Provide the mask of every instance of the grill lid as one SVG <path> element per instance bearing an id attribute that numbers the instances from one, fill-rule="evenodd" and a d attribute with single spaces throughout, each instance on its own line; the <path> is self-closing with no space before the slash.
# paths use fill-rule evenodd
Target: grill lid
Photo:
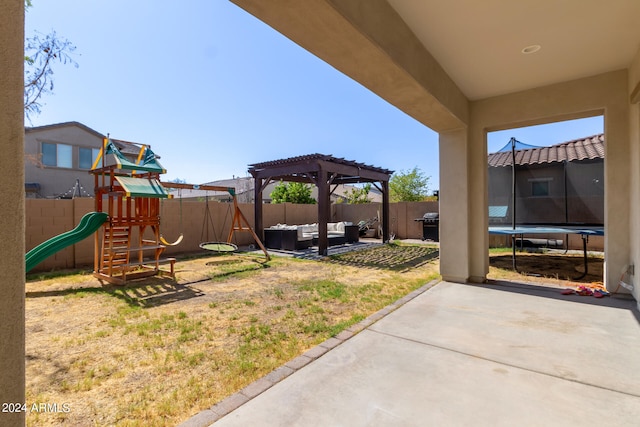
<path id="1" fill-rule="evenodd" d="M 422 218 L 418 218 L 414 220 L 416 221 L 427 222 L 437 222 L 439 219 L 439 213 L 437 212 L 428 212 L 424 214 Z"/>

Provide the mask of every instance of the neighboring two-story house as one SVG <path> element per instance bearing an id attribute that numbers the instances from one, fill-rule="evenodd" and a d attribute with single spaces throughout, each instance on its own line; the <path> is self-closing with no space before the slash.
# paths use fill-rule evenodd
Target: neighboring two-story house
<path id="1" fill-rule="evenodd" d="M 56 124 L 25 128 L 25 190 L 28 197 L 65 198 L 93 196 L 94 182 L 93 176 L 88 173 L 101 148 L 104 135 L 78 122 L 67 122 Z"/>
<path id="2" fill-rule="evenodd" d="M 25 128 L 25 187 L 26 197 L 37 198 L 59 198 L 92 197 L 94 193 L 94 177 L 89 172 L 102 147 L 104 135 L 78 122 L 67 122 L 56 124 Z M 124 141 L 111 139 L 124 155 L 135 160 L 139 150 L 134 144 Z"/>

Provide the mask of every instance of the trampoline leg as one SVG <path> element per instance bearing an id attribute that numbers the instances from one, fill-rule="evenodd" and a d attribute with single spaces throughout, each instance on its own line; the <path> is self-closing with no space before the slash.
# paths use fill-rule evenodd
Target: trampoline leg
<path id="1" fill-rule="evenodd" d="M 516 239 L 515 235 L 512 235 L 512 267 L 515 272 L 517 272 L 516 257 Z"/>
<path id="2" fill-rule="evenodd" d="M 584 273 L 577 277 L 573 279 L 575 280 L 579 280 L 585 277 L 588 273 L 588 266 L 587 247 L 588 235 L 582 234 L 581 235 L 583 242 L 583 255 L 584 269 Z"/>

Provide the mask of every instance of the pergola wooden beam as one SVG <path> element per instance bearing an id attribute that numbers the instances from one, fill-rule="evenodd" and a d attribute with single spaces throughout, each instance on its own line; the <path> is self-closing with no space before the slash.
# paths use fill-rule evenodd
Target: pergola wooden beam
<path id="1" fill-rule="evenodd" d="M 254 164 L 249 166 L 249 172 L 255 180 L 254 191 L 255 229 L 259 236 L 263 236 L 262 199 L 262 193 L 267 183 L 273 180 L 280 180 L 290 182 L 302 182 L 314 184 L 318 187 L 318 251 L 320 255 L 328 255 L 328 243 L 327 224 L 330 218 L 330 202 L 331 186 L 348 183 L 364 183 L 371 182 L 377 188 L 381 190 L 383 197 L 382 224 L 383 234 L 382 238 L 384 242 L 388 242 L 390 233 L 389 224 L 389 191 L 388 182 L 393 171 L 335 157 L 321 154 L 308 155 Z"/>
<path id="2" fill-rule="evenodd" d="M 324 161 L 325 165 L 315 164 L 304 165 L 306 164 L 283 166 L 277 166 L 267 169 L 248 170 L 254 178 L 271 178 L 275 180 L 281 179 L 290 181 L 311 182 L 307 177 L 310 175 L 316 177 L 321 166 L 328 169 L 330 172 L 338 174 L 334 182 L 340 182 L 344 179 L 352 179 L 357 178 L 361 182 L 381 181 L 388 180 L 390 174 L 394 172 L 389 170 L 389 173 L 368 170 L 362 167 L 347 166 L 339 164 L 333 164 Z"/>
<path id="3" fill-rule="evenodd" d="M 317 186 L 317 177 L 313 176 L 312 175 L 313 179 L 307 176 L 293 175 L 294 176 L 281 175 L 277 176 L 269 177 L 270 181 L 268 182 L 276 182 L 281 181 L 292 182 L 309 183 Z M 364 181 L 362 177 L 357 176 L 353 177 L 337 177 L 330 182 L 335 185 L 344 184 L 352 184 L 357 183 L 370 182 L 374 183 L 380 181 L 365 180 Z M 263 187 L 267 187 L 266 186 L 263 180 Z"/>

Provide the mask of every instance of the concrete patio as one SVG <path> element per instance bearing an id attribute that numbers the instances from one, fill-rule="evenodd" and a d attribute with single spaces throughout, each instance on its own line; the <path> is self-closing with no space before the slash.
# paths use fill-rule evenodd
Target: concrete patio
<path id="1" fill-rule="evenodd" d="M 621 297 L 596 298 L 576 295 L 562 296 L 559 288 L 500 282 L 483 285 L 470 285 L 442 282 L 429 284 L 399 302 L 364 321 L 350 333 L 345 332 L 310 351 L 222 402 L 184 422 L 184 426 L 278 426 L 324 426 L 523 425 L 628 426 L 640 423 L 640 316 L 634 300 Z"/>

